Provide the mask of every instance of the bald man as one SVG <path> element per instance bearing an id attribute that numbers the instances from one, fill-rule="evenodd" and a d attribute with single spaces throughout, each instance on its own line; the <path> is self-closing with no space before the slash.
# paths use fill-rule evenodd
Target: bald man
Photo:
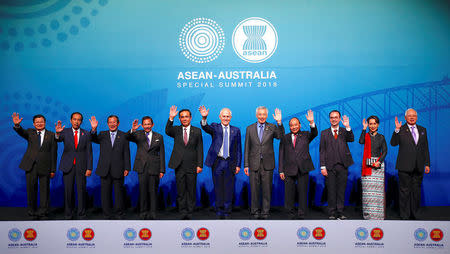
<path id="1" fill-rule="evenodd" d="M 212 141 L 206 158 L 205 165 L 211 167 L 214 185 L 216 199 L 215 203 L 216 209 L 216 214 L 219 219 L 229 219 L 231 215 L 232 205 L 232 201 L 234 193 L 234 185 L 235 179 L 234 175 L 238 173 L 240 170 L 242 154 L 240 129 L 230 125 L 232 114 L 231 110 L 225 107 L 221 110 L 219 115 L 220 123 L 207 124 L 207 118 L 209 111 L 205 106 L 201 106 L 199 110 L 202 116 L 201 126 L 204 131 L 212 136 Z"/>
<path id="2" fill-rule="evenodd" d="M 418 118 L 417 113 L 414 109 L 408 109 L 405 113 L 405 118 L 406 122 L 403 126 L 401 121 L 399 122 L 397 117 L 395 117 L 395 130 L 390 141 L 392 146 L 399 146 L 396 167 L 398 171 L 399 183 L 399 202 L 400 216 L 402 220 L 417 219 L 418 212 L 420 207 L 420 202 L 421 196 L 420 189 L 422 182 L 424 173 L 427 174 L 430 172 L 430 158 L 429 151 L 426 128 L 416 124 Z"/>

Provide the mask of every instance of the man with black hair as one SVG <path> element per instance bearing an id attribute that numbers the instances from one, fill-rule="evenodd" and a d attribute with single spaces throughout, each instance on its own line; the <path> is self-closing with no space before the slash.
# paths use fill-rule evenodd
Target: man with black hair
<path id="1" fill-rule="evenodd" d="M 27 196 L 28 215 L 33 219 L 48 219 L 49 198 L 50 186 L 50 178 L 54 177 L 56 169 L 57 151 L 57 144 L 54 137 L 54 133 L 45 129 L 46 121 L 45 117 L 42 115 L 35 115 L 33 118 L 33 124 L 34 128 L 24 129 L 20 126 L 20 124 L 24 118 L 20 118 L 19 114 L 14 112 L 12 118 L 14 125 L 14 129 L 20 136 L 26 140 L 28 144 L 27 149 L 18 167 L 25 171 Z M 39 181 L 40 203 L 39 211 L 37 211 L 38 180 Z"/>
<path id="2" fill-rule="evenodd" d="M 203 164 L 203 147 L 202 134 L 199 128 L 191 126 L 191 121 L 192 117 L 191 112 L 187 109 L 181 109 L 178 116 L 182 126 L 173 126 L 173 122 L 178 113 L 176 105 L 170 108 L 170 114 L 167 122 L 165 131 L 168 136 L 174 138 L 174 147 L 169 162 L 169 167 L 175 169 L 177 192 L 177 200 L 179 211 L 181 215 L 180 219 L 191 219 L 195 207 L 196 199 L 196 182 L 197 174 L 202 172 Z"/>

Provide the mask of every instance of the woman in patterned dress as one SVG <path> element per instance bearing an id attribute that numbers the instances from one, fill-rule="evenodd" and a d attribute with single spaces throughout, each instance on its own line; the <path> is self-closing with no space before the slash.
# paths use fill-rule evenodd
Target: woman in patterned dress
<path id="1" fill-rule="evenodd" d="M 385 171 L 384 162 L 387 152 L 387 146 L 384 135 L 378 133 L 379 119 L 377 116 L 370 116 L 367 120 L 363 118 L 363 129 L 359 141 L 360 144 L 364 144 L 364 149 L 362 167 L 362 193 L 363 215 L 364 219 L 373 220 L 383 220 L 385 217 Z M 369 133 L 365 133 L 368 126 L 369 128 Z"/>

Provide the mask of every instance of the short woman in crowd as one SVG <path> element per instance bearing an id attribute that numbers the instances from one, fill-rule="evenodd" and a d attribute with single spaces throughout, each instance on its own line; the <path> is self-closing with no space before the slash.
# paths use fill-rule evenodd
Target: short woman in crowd
<path id="1" fill-rule="evenodd" d="M 363 129 L 359 141 L 360 144 L 364 144 L 363 160 L 362 165 L 362 195 L 363 215 L 364 219 L 373 220 L 383 220 L 385 217 L 385 169 L 384 162 L 387 152 L 387 145 L 384 136 L 378 133 L 379 119 L 377 116 L 370 116 L 367 120 L 363 118 Z M 368 126 L 369 128 L 369 132 L 365 133 Z"/>

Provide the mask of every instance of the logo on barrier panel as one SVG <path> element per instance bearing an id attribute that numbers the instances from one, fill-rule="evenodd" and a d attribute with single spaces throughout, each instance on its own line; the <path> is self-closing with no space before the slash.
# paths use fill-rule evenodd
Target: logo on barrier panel
<path id="1" fill-rule="evenodd" d="M 311 234 L 309 229 L 305 227 L 302 227 L 297 230 L 297 237 L 301 240 L 308 240 L 310 236 L 310 234 Z"/>
<path id="2" fill-rule="evenodd" d="M 124 231 L 123 235 L 125 240 L 130 241 L 134 241 L 136 239 L 137 235 L 136 231 L 132 228 L 128 228 Z"/>
<path id="3" fill-rule="evenodd" d="M 193 240 L 195 236 L 194 231 L 194 230 L 190 228 L 186 228 L 182 230 L 181 235 L 183 240 L 188 241 L 189 241 Z"/>
<path id="4" fill-rule="evenodd" d="M 363 227 L 360 227 L 355 230 L 355 235 L 358 240 L 363 241 L 367 239 L 369 235 L 367 229 Z"/>
<path id="5" fill-rule="evenodd" d="M 313 229 L 313 234 L 312 232 L 313 237 L 317 240 L 321 240 L 325 237 L 326 233 L 324 229 L 321 227 L 315 227 L 317 228 Z"/>
<path id="6" fill-rule="evenodd" d="M 19 229 L 15 228 L 11 229 L 10 229 L 8 233 L 8 236 L 11 241 L 16 242 L 20 240 L 21 238 L 21 231 Z"/>
<path id="7" fill-rule="evenodd" d="M 24 231 L 24 239 L 26 239 L 28 241 L 33 241 L 35 240 L 37 236 L 37 232 L 33 228 L 29 228 Z"/>
<path id="8" fill-rule="evenodd" d="M 68 240 L 73 241 L 77 241 L 79 239 L 80 235 L 80 233 L 78 229 L 76 228 L 70 228 L 67 232 L 67 236 Z"/>
<path id="9" fill-rule="evenodd" d="M 428 236 L 428 232 L 423 228 L 419 228 L 415 230 L 414 235 L 415 239 L 418 241 L 422 242 L 426 240 Z"/>
<path id="10" fill-rule="evenodd" d="M 179 37 L 179 45 L 184 56 L 191 61 L 198 63 L 206 63 L 215 60 L 223 51 L 225 43 L 225 37 L 222 28 L 213 20 L 206 18 L 196 18 L 187 23 L 182 30 Z"/>
<path id="11" fill-rule="evenodd" d="M 378 241 L 382 239 L 384 235 L 384 233 L 382 229 L 380 228 L 373 228 L 370 233 L 373 240 Z"/>
<path id="12" fill-rule="evenodd" d="M 438 242 L 442 240 L 443 238 L 443 232 L 442 230 L 438 228 L 433 228 L 435 229 L 432 229 L 430 233 L 430 237 L 433 241 Z"/>
<path id="13" fill-rule="evenodd" d="M 265 229 L 261 227 L 260 227 L 256 229 L 255 229 L 254 233 L 254 237 L 258 240 L 263 240 L 267 237 L 267 233 L 266 229 Z"/>
<path id="14" fill-rule="evenodd" d="M 244 20 L 239 23 L 234 30 L 232 37 L 233 48 L 236 54 L 243 60 L 252 63 L 257 63 L 264 62 L 272 56 L 277 48 L 278 42 L 278 35 L 273 25 L 268 21 L 262 18 L 256 17 L 252 17 Z"/>
<path id="15" fill-rule="evenodd" d="M 250 239 L 252 235 L 252 233 L 250 229 L 246 227 L 240 229 L 239 234 L 240 239 L 246 241 Z"/>
<path id="16" fill-rule="evenodd" d="M 82 236 L 84 240 L 89 241 L 93 240 L 95 235 L 94 230 L 90 228 L 85 228 L 82 232 Z"/>
<path id="17" fill-rule="evenodd" d="M 152 234 L 151 230 L 147 228 L 142 228 L 139 232 L 139 236 L 141 240 L 146 241 L 147 241 L 151 238 Z"/>
<path id="18" fill-rule="evenodd" d="M 200 240 L 204 241 L 208 239 L 210 234 L 208 229 L 206 228 L 201 228 L 197 230 L 197 238 Z"/>

